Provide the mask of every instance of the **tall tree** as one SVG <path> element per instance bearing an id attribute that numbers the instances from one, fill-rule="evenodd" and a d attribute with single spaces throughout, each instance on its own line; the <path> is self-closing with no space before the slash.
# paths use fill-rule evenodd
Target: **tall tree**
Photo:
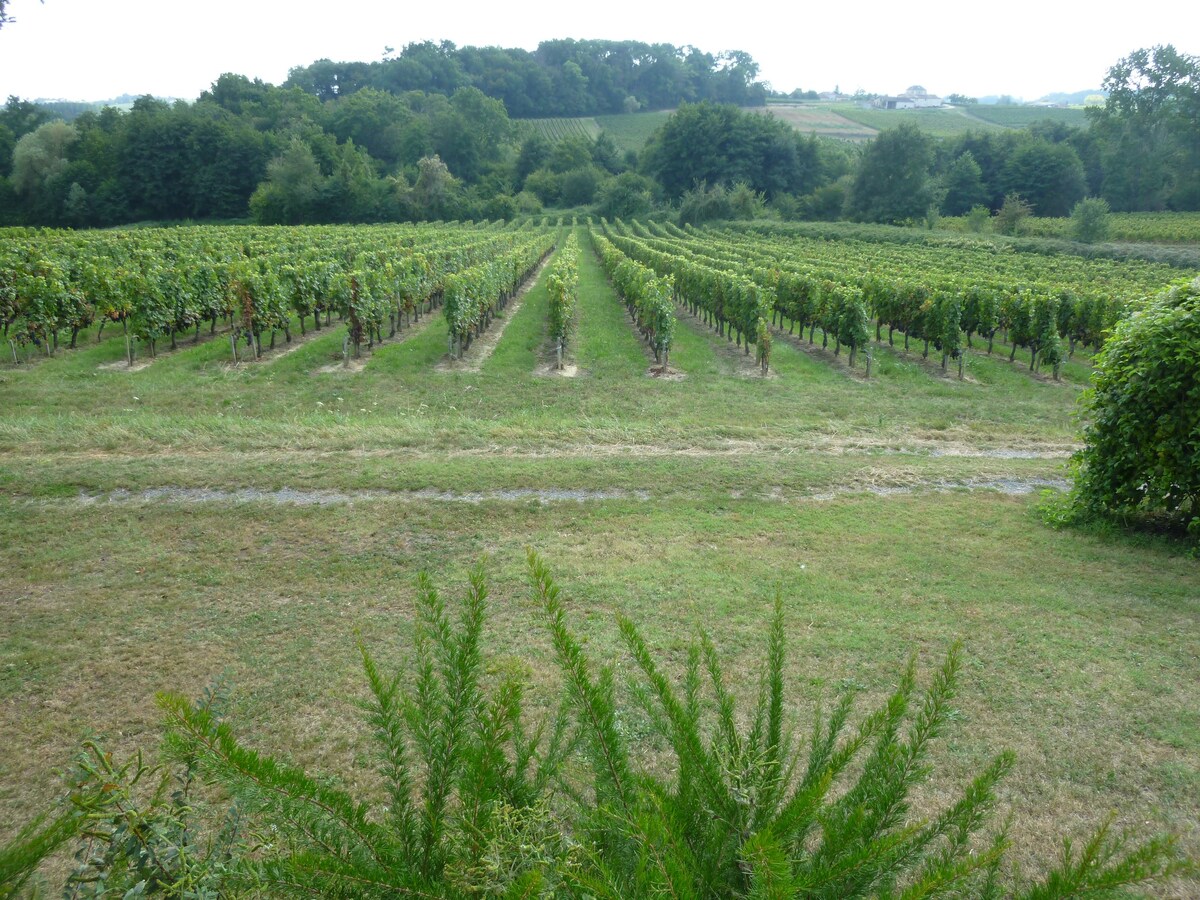
<path id="1" fill-rule="evenodd" d="M 13 152 L 12 180 L 17 191 L 24 194 L 31 194 L 39 188 L 51 177 L 59 173 L 68 163 L 68 147 L 77 139 L 78 134 L 74 126 L 61 121 L 51 121 L 40 126 L 34 131 L 25 135 L 17 142 Z"/>
<path id="2" fill-rule="evenodd" d="M 1103 85 L 1109 96 L 1103 108 L 1088 110 L 1094 129 L 1103 137 L 1104 196 L 1116 210 L 1149 210 L 1165 208 L 1200 209 L 1200 57 L 1183 54 L 1170 45 L 1136 50 L 1111 68 Z"/>
<path id="3" fill-rule="evenodd" d="M 11 130 L 0 122 L 0 178 L 6 177 L 10 174 L 12 166 L 12 154 L 16 143 L 16 139 Z"/>
<path id="4" fill-rule="evenodd" d="M 366 148 L 372 157 L 391 167 L 402 162 L 413 163 L 417 158 L 405 159 L 406 131 L 415 115 L 401 98 L 373 88 L 365 88 L 350 95 L 325 103 L 325 126 L 341 142 L 352 140 L 356 145 Z"/>
<path id="5" fill-rule="evenodd" d="M 670 197 L 677 199 L 698 183 L 731 185 L 740 181 L 771 198 L 783 193 L 806 194 L 820 185 L 820 158 L 817 144 L 801 136 L 789 126 L 769 116 L 741 110 L 733 106 L 704 102 L 684 105 L 652 136 L 643 154 L 643 168 L 657 179 Z"/>
<path id="6" fill-rule="evenodd" d="M 629 41 L 560 39 L 542 42 L 533 53 L 519 48 L 481 47 L 458 48 L 451 42 L 410 44 L 395 56 L 373 63 L 336 63 L 326 58 L 290 71 L 286 86 L 299 88 L 326 101 L 370 87 L 396 94 L 419 91 L 450 96 L 469 85 L 504 103 L 512 117 L 583 115 L 624 112 L 631 108 L 668 109 L 683 103 L 709 100 L 747 106 L 765 104 L 766 90 L 758 78 L 758 64 L 744 51 L 731 51 L 715 56 L 690 47 Z"/>
<path id="7" fill-rule="evenodd" d="M 553 149 L 549 141 L 539 132 L 533 132 L 522 142 L 516 163 L 516 176 L 518 185 L 523 186 L 525 179 L 533 172 L 545 164 L 550 157 Z"/>
<path id="8" fill-rule="evenodd" d="M 1014 151 L 1021 138 L 1021 134 L 1010 132 L 1001 133 L 969 131 L 960 137 L 949 141 L 947 149 L 949 158 L 956 159 L 964 152 L 970 152 L 981 171 L 981 180 L 988 199 L 982 201 L 994 211 L 1001 207 L 1005 195 L 1001 175 L 1008 158 Z"/>
<path id="9" fill-rule="evenodd" d="M 9 96 L 4 107 L 0 112 L 0 124 L 10 130 L 13 135 L 14 139 L 19 139 L 48 121 L 52 121 L 55 117 L 46 109 L 31 101 L 23 100 L 15 96 Z"/>
<path id="10" fill-rule="evenodd" d="M 250 208 L 256 221 L 263 224 L 297 224 L 310 221 L 323 183 L 321 172 L 311 148 L 298 137 L 293 137 L 281 155 L 271 161 L 267 168 L 267 178 L 256 189 L 250 200 Z"/>
<path id="11" fill-rule="evenodd" d="M 934 156 L 932 139 L 913 124 L 905 123 L 896 128 L 884 130 L 869 144 L 860 164 L 847 198 L 847 215 L 854 220 L 887 223 L 895 223 L 924 217 L 933 199 L 930 171 Z"/>
<path id="12" fill-rule="evenodd" d="M 1029 139 L 1022 142 L 1006 162 L 1001 178 L 1005 194 L 1016 193 L 1029 202 L 1035 214 L 1041 216 L 1066 216 L 1087 191 L 1082 163 L 1072 146 L 1066 143 L 1053 144 L 1039 139 Z"/>
<path id="13" fill-rule="evenodd" d="M 418 176 L 412 192 L 423 216 L 428 219 L 453 218 L 457 209 L 459 185 L 444 162 L 436 156 L 421 159 L 418 163 Z"/>
<path id="14" fill-rule="evenodd" d="M 981 168 L 970 151 L 966 151 L 956 158 L 943 177 L 944 198 L 942 202 L 942 213 L 949 216 L 957 216 L 964 215 L 977 205 L 986 204 L 989 200 L 987 192 L 983 184 Z"/>

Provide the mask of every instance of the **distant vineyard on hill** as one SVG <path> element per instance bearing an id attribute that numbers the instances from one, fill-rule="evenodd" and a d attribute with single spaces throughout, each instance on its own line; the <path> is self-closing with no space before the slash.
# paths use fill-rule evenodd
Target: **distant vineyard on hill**
<path id="1" fill-rule="evenodd" d="M 757 110 L 781 120 L 802 132 L 854 141 L 866 140 L 878 133 L 876 129 L 850 119 L 829 107 L 810 104 L 779 104 Z"/>
<path id="2" fill-rule="evenodd" d="M 1012 128 L 1023 128 L 1035 123 L 1048 120 L 1076 127 L 1086 127 L 1089 123 L 1085 111 L 1080 108 L 1067 108 L 1045 107 L 976 105 L 969 108 L 969 115 L 1002 126 Z"/>
<path id="3" fill-rule="evenodd" d="M 913 123 L 924 132 L 938 138 L 956 137 L 970 131 L 995 131 L 1024 128 L 1034 123 L 1048 120 L 1072 126 L 1086 126 L 1088 122 L 1084 109 L 1013 106 L 976 105 L 968 108 L 885 110 L 866 108 L 850 102 L 798 102 L 750 108 L 754 112 L 771 115 L 803 133 L 856 142 L 869 140 L 882 130 L 906 123 Z M 519 120 L 554 143 L 575 136 L 597 137 L 601 132 L 608 134 L 620 150 L 640 152 L 653 133 L 673 114 L 672 110 L 569 118 L 544 118 Z"/>
<path id="4" fill-rule="evenodd" d="M 914 124 L 924 132 L 934 137 L 954 137 L 969 131 L 981 131 L 996 130 L 1001 127 L 974 117 L 954 108 L 893 110 L 867 109 L 851 103 L 843 103 L 826 107 L 848 119 L 877 130 L 893 128 L 905 123 Z"/>
<path id="5" fill-rule="evenodd" d="M 1117 242 L 1179 244 L 1200 244 L 1200 213 L 1190 212 L 1147 212 L 1143 213 L 1115 213 L 1110 215 L 1108 239 Z M 1023 224 L 1024 234 L 1033 237 L 1071 239 L 1073 235 L 1072 220 L 1067 217 L 1031 217 Z M 945 217 L 939 220 L 939 227 L 965 233 L 968 229 L 967 217 Z"/>
<path id="6" fill-rule="evenodd" d="M 594 117 L 565 118 L 558 117 L 523 120 L 533 131 L 540 134 L 548 140 L 555 143 L 574 137 L 583 137 L 594 139 L 599 135 L 601 128 Z"/>
<path id="7" fill-rule="evenodd" d="M 596 116 L 596 120 L 604 132 L 608 134 L 621 151 L 633 150 L 640 152 L 652 134 L 673 114 L 672 110 Z"/>
<path id="8" fill-rule="evenodd" d="M 607 115 L 593 117 L 528 119 L 520 121 L 553 143 L 577 136 L 596 138 L 602 131 L 610 136 L 621 152 L 631 150 L 640 152 L 650 137 L 670 116 L 672 111 L 664 111 Z"/>

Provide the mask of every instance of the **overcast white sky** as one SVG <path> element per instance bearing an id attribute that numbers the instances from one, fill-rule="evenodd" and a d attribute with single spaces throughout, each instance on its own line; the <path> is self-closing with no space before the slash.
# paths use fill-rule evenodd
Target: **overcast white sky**
<path id="1" fill-rule="evenodd" d="M 1184 53 L 1200 53 L 1200 2 L 1196 0 L 1145 0 L 1135 3 L 1010 0 L 999 4 L 942 0 L 920 3 L 846 2 L 639 2 L 603 0 L 599 3 L 535 2 L 380 0 L 205 0 L 11 0 L 8 11 L 18 20 L 0 30 L 0 96 L 95 100 L 127 93 L 194 98 L 225 71 L 280 83 L 290 68 L 324 57 L 340 60 L 373 60 L 412 41 L 449 39 L 457 44 L 534 48 L 540 40 L 564 37 L 622 39 L 695 45 L 706 51 L 746 50 L 761 64 L 761 76 L 777 88 L 893 92 L 918 83 L 935 93 L 1008 94 L 1032 100 L 1048 92 L 1097 88 L 1111 65 L 1136 48 L 1171 42 Z"/>

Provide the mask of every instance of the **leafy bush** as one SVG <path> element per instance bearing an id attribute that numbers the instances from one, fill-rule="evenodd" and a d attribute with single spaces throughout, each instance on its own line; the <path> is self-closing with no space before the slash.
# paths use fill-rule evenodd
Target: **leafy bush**
<path id="1" fill-rule="evenodd" d="M 515 196 L 517 211 L 522 215 L 533 215 L 540 214 L 543 210 L 542 204 L 537 195 L 527 190 L 523 190 Z"/>
<path id="2" fill-rule="evenodd" d="M 0 899 L 19 897 L 41 861 L 78 836 L 75 866 L 67 878 L 64 897 L 157 896 L 200 898 L 218 897 L 222 889 L 234 883 L 237 869 L 244 864 L 248 848 L 244 841 L 240 814 L 236 805 L 216 812 L 197 797 L 197 754 L 183 753 L 172 764 L 147 764 L 140 751 L 121 764 L 92 740 L 85 741 L 67 778 L 72 790 L 64 809 L 27 826 L 10 846 L 0 850 Z M 204 693 L 194 707 L 215 722 L 220 719 L 224 696 L 219 686 Z M 32 897 L 42 896 L 40 881 L 33 881 Z"/>
<path id="3" fill-rule="evenodd" d="M 991 220 L 991 214 L 989 208 L 983 205 L 976 205 L 971 207 L 970 211 L 966 214 L 965 219 L 966 228 L 969 232 L 976 233 L 982 233 L 987 230 Z"/>
<path id="4" fill-rule="evenodd" d="M 560 176 L 561 192 L 560 199 L 563 205 L 570 207 L 591 204 L 595 199 L 605 174 L 595 166 L 589 165 L 567 171 Z"/>
<path id="5" fill-rule="evenodd" d="M 483 204 L 483 214 L 486 219 L 493 221 L 499 220 L 510 221 L 515 218 L 518 213 L 518 207 L 515 198 L 508 194 L 498 193 Z"/>
<path id="6" fill-rule="evenodd" d="M 1071 227 L 1073 238 L 1083 243 L 1095 243 L 1107 239 L 1110 231 L 1110 210 L 1108 202 L 1102 198 L 1084 198 L 1074 206 L 1071 213 Z"/>
<path id="7" fill-rule="evenodd" d="M 726 220 L 732 218 L 732 210 L 727 189 L 719 183 L 710 187 L 706 182 L 700 182 L 685 192 L 681 198 L 679 220 L 679 225 L 698 224 L 711 221 Z"/>
<path id="8" fill-rule="evenodd" d="M 909 802 L 914 789 L 932 779 L 932 746 L 950 724 L 961 653 L 956 646 L 926 688 L 919 688 L 913 660 L 884 704 L 853 723 L 853 698 L 847 693 L 799 739 L 787 723 L 786 640 L 782 599 L 776 599 L 757 701 L 749 716 L 739 713 L 721 659 L 703 632 L 689 647 L 681 683 L 673 683 L 634 624 L 622 617 L 620 631 L 641 681 L 632 688 L 652 735 L 670 750 L 669 765 L 641 766 L 627 727 L 632 712 L 620 706 L 613 667 L 597 665 L 568 625 L 566 602 L 543 562 L 530 551 L 529 574 L 565 684 L 560 710 L 530 731 L 522 710 L 523 685 L 509 677 L 488 688 L 481 651 L 487 592 L 483 570 L 476 568 L 456 620 L 426 576 L 419 578 L 414 663 L 409 674 L 385 675 L 365 648 L 361 652 L 371 698 L 365 708 L 375 742 L 376 777 L 359 773 L 353 781 L 377 785 L 370 799 L 358 799 L 336 783 L 245 747 L 207 699 L 197 705 L 171 694 L 160 700 L 167 716 L 166 754 L 185 785 L 167 803 L 160 788 L 146 807 L 97 799 L 133 797 L 136 782 L 151 771 L 139 763 L 118 768 L 108 758 L 76 787 L 68 813 L 24 832 L 0 857 L 1 896 L 14 896 L 39 858 L 82 829 L 113 852 L 85 853 L 88 885 L 138 895 L 187 896 L 461 897 L 470 896 L 612 898 L 659 896 L 775 898 L 804 897 L 1071 897 L 1165 879 L 1188 868 L 1165 838 L 1130 847 L 1102 826 L 1076 853 L 1065 841 L 1062 862 L 1039 885 L 1020 885 L 1003 870 L 1009 844 L 1004 831 L 985 828 L 995 803 L 995 786 L 1014 764 L 1011 753 L 1001 753 L 944 809 L 928 820 L 915 817 Z M 221 787 L 235 802 L 224 823 L 196 821 L 209 808 L 192 802 L 186 787 L 200 778 Z M 578 754 L 586 766 L 567 779 L 566 763 Z M 198 834 L 215 834 L 199 850 Z"/>
<path id="9" fill-rule="evenodd" d="M 553 206 L 559 203 L 562 193 L 562 181 L 561 176 L 542 167 L 529 175 L 524 184 L 524 191 L 532 194 L 544 205 Z"/>
<path id="10" fill-rule="evenodd" d="M 1026 221 L 1031 217 L 1034 209 L 1019 194 L 1011 193 L 1005 196 L 1003 205 L 994 218 L 995 230 L 1000 234 L 1012 236 L 1018 236 L 1024 233 Z"/>
<path id="11" fill-rule="evenodd" d="M 1200 539 L 1200 287 L 1199 279 L 1161 294 L 1143 308 L 1120 322 L 1096 359 L 1097 372 L 1091 389 L 1083 396 L 1083 406 L 1090 423 L 1085 430 L 1086 447 L 1076 456 L 1079 467 L 1076 490 L 1081 511 L 1125 516 L 1140 511 L 1163 513 L 1181 520 Z"/>
<path id="12" fill-rule="evenodd" d="M 761 217 L 766 207 L 765 195 L 753 190 L 750 186 L 743 182 L 738 182 L 733 185 L 728 194 L 731 216 L 732 218 L 746 220 Z"/>
<path id="13" fill-rule="evenodd" d="M 633 172 L 625 172 L 607 181 L 599 190 L 594 211 L 598 215 L 611 220 L 636 218 L 643 215 L 652 208 L 654 183 L 648 179 Z"/>

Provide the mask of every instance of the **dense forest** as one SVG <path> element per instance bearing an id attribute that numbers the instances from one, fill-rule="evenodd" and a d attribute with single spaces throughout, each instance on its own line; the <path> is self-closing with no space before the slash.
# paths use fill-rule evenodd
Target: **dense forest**
<path id="1" fill-rule="evenodd" d="M 571 40 L 542 41 L 535 51 L 494 47 L 456 47 L 451 42 L 410 44 L 399 55 L 376 62 L 336 63 L 326 59 L 292 70 L 284 87 L 298 87 L 322 100 L 338 99 L 368 87 L 396 95 L 416 91 L 449 95 L 464 87 L 474 87 L 503 102 L 510 116 L 520 118 L 592 115 L 672 108 L 683 102 L 709 101 L 744 106 L 764 105 L 767 88 L 756 80 L 760 68 L 749 54 L 735 50 L 714 56 L 696 48 L 631 41 Z"/>
<path id="2" fill-rule="evenodd" d="M 94 227 L 143 221 L 236 220 L 281 223 L 507 218 L 554 208 L 582 209 L 615 218 L 660 212 L 688 222 L 772 213 L 783 218 L 902 222 L 1002 208 L 1013 197 L 1035 215 L 1064 216 L 1084 197 L 1103 197 L 1114 210 L 1200 209 L 1200 59 L 1166 47 L 1137 51 L 1113 66 L 1105 82 L 1107 105 L 1089 110 L 1089 128 L 1046 121 L 1023 130 L 984 131 L 938 140 L 909 125 L 887 130 L 864 146 L 806 135 L 753 108 L 766 95 L 753 60 L 744 53 L 707 54 L 690 47 L 603 41 L 552 41 L 528 51 L 416 44 L 379 63 L 318 63 L 297 69 L 279 86 L 224 73 L 194 102 L 139 98 L 128 112 L 111 107 L 83 112 L 68 123 L 34 102 L 11 97 L 0 113 L 0 224 Z M 551 142 L 516 115 L 577 114 L 643 108 L 676 107 L 640 152 L 621 151 L 606 133 Z"/>

